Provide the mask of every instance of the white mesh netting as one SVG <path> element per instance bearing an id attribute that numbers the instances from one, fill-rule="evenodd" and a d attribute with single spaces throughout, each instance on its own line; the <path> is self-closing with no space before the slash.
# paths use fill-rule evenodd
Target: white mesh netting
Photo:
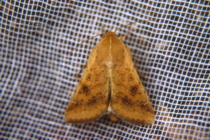
<path id="1" fill-rule="evenodd" d="M 172 0 L 158 1 L 154 0 L 128 1 L 90 1 L 86 2 L 76 1 L 35 0 L 27 1 L 3 0 L 1 10 L 1 73 L 0 106 L 1 110 L 0 133 L 0 138 L 11 139 L 83 139 L 87 138 L 104 139 L 136 139 L 140 138 L 151 139 L 209 139 L 209 125 L 210 121 L 209 114 L 210 105 L 209 100 L 209 42 L 209 1 L 188 1 Z M 99 41 L 101 37 L 96 37 L 87 41 L 78 47 L 81 42 L 97 34 L 101 33 L 105 30 L 109 30 L 123 26 L 131 22 L 136 22 L 131 28 L 125 26 L 116 32 L 120 36 L 124 35 L 130 29 L 130 33 L 123 42 L 131 49 L 133 56 L 133 60 L 137 70 L 148 78 L 142 80 L 154 108 L 156 116 L 154 124 L 150 127 L 138 126 L 121 121 L 117 122 L 111 122 L 106 116 L 96 121 L 86 124 L 66 124 L 64 120 L 64 114 L 66 106 L 79 80 L 77 75 L 86 63 L 90 51 Z"/>

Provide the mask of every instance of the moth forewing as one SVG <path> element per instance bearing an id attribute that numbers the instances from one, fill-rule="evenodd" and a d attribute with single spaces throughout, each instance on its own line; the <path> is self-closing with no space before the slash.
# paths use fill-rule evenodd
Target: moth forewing
<path id="1" fill-rule="evenodd" d="M 66 110 L 65 116 L 66 122 L 79 123 L 92 121 L 97 119 L 107 112 L 108 106 L 111 108 L 112 113 L 116 115 L 123 120 L 139 125 L 150 125 L 153 123 L 155 115 L 154 116 L 154 111 L 144 88 L 139 77 L 132 61 L 131 54 L 129 48 L 118 38 L 114 32 L 108 31 L 103 38 L 90 54 L 86 69 L 74 93 L 72 98 L 69 103 Z"/>

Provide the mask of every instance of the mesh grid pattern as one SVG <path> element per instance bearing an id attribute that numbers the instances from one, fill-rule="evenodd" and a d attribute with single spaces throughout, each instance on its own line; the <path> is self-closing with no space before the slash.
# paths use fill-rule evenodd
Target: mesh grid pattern
<path id="1" fill-rule="evenodd" d="M 1 3 L 2 7 L 1 28 L 1 75 L 0 106 L 1 110 L 0 133 L 0 138 L 11 139 L 83 139 L 87 138 L 104 139 L 137 139 L 141 138 L 148 139 L 209 139 L 210 126 L 209 109 L 209 28 L 209 1 L 182 1 L 178 0 L 154 1 L 140 0 L 142 1 L 95 1 L 83 2 L 77 1 L 31 0 L 30 2 L 22 1 L 7 1 L 3 0 Z M 155 122 L 151 127 L 137 126 L 121 121 L 116 123 L 110 121 L 106 115 L 99 120 L 86 124 L 66 124 L 64 121 L 64 112 L 73 91 L 78 83 L 79 79 L 76 75 L 81 74 L 81 70 L 87 60 L 90 50 L 99 42 L 100 38 L 96 37 L 80 45 L 82 41 L 87 39 L 106 30 L 120 27 L 134 21 L 136 23 L 130 28 L 124 27 L 117 31 L 117 35 L 122 36 L 130 29 L 130 33 L 123 42 L 131 49 L 133 56 L 133 60 L 138 71 L 139 71 L 148 78 L 142 80 L 143 83 L 154 108 L 156 115 Z M 73 49 L 79 46 L 78 49 Z"/>

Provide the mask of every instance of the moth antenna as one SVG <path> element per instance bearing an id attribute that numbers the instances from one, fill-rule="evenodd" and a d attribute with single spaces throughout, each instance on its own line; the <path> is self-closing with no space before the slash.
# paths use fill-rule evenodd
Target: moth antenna
<path id="1" fill-rule="evenodd" d="M 97 36 L 104 35 L 102 34 L 98 34 L 94 36 L 89 38 L 86 40 L 82 41 L 80 45 L 84 43 L 85 42 L 86 42 L 91 39 L 95 38 Z"/>
<path id="2" fill-rule="evenodd" d="M 116 28 L 114 32 L 115 32 L 123 27 L 130 26 L 129 29 L 131 26 L 131 25 L 135 23 L 136 22 L 131 22 L 125 25 L 120 26 L 122 27 Z"/>
<path id="3" fill-rule="evenodd" d="M 73 48 L 70 53 L 70 55 L 71 55 L 73 51 L 78 49 L 78 47 L 84 43 L 85 42 L 86 42 L 91 39 L 95 38 L 97 36 L 104 35 L 102 34 L 98 34 L 94 36 L 89 38 L 88 39 L 83 41 L 78 45 L 77 44 L 76 48 Z"/>
<path id="4" fill-rule="evenodd" d="M 71 55 L 73 51 L 78 49 L 78 47 L 84 43 L 85 42 L 86 42 L 91 39 L 95 38 L 97 36 L 101 36 L 102 35 L 103 37 L 104 33 L 100 34 L 98 34 L 92 37 L 88 38 L 89 39 L 82 41 L 78 46 L 77 45 L 75 49 L 74 47 L 70 53 L 70 55 Z M 123 27 L 129 26 L 132 27 L 130 26 L 136 22 L 131 22 L 125 25 L 122 25 L 122 26 L 116 29 L 115 29 L 114 33 L 115 32 Z M 123 40 L 122 38 L 123 41 L 124 37 L 125 37 L 130 33 L 130 29 L 126 34 L 126 36 L 125 34 L 123 38 L 122 36 Z"/>
<path id="5" fill-rule="evenodd" d="M 130 30 L 131 29 L 127 30 L 126 34 L 121 37 L 122 42 L 126 37 L 126 35 L 127 37 L 130 32 Z M 125 26 L 129 26 L 129 28 L 131 28 L 132 24 L 136 23 L 134 22 L 130 22 L 129 24 L 123 25 Z M 115 32 L 123 27 L 122 25 L 121 27 L 117 28 L 114 32 Z"/>

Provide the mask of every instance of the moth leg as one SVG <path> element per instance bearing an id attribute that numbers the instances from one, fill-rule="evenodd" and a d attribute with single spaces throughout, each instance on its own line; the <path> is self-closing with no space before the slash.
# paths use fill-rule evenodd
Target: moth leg
<path id="1" fill-rule="evenodd" d="M 120 39 L 123 41 L 127 36 L 128 35 L 123 35 Z"/>
<path id="2" fill-rule="evenodd" d="M 104 36 L 106 32 L 104 26 L 105 25 L 102 25 L 101 30 L 101 37 L 105 37 Z"/>
<path id="3" fill-rule="evenodd" d="M 137 70 L 138 75 L 142 78 L 146 80 L 147 80 L 147 78 L 144 74 Z"/>
<path id="4" fill-rule="evenodd" d="M 120 38 L 122 41 L 127 37 L 130 32 L 130 30 L 128 30 L 125 35 L 124 35 Z"/>
<path id="5" fill-rule="evenodd" d="M 132 24 L 134 24 L 134 22 L 131 22 L 127 25 L 129 25 L 129 31 L 128 29 L 125 35 L 124 35 L 120 38 L 122 41 L 127 37 L 130 32 Z"/>

